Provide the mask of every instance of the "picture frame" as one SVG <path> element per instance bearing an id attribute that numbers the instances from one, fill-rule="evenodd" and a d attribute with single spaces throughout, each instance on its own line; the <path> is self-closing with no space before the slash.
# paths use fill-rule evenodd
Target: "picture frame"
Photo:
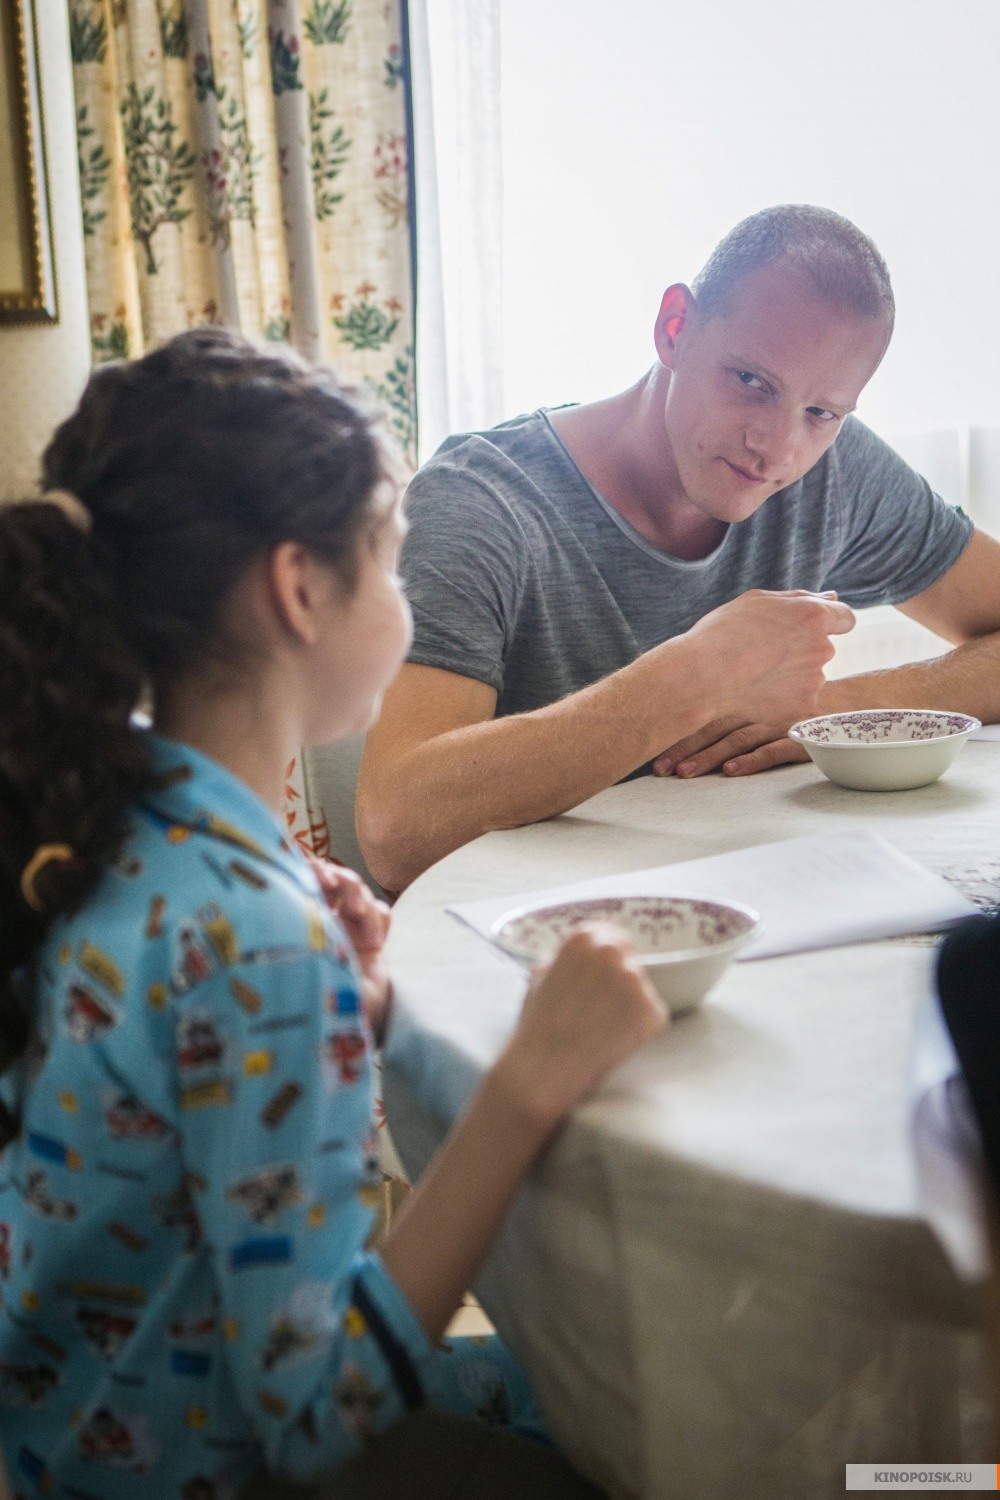
<path id="1" fill-rule="evenodd" d="M 58 317 L 33 0 L 0 0 L 0 323 L 31 321 L 55 322 Z"/>

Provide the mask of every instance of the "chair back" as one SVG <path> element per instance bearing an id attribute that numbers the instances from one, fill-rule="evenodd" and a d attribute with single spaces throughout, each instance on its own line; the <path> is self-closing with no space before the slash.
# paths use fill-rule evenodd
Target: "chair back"
<path id="1" fill-rule="evenodd" d="M 360 874 L 378 895 L 382 892 L 366 865 L 358 843 L 355 824 L 355 801 L 359 767 L 364 744 L 363 735 L 304 750 L 302 766 L 306 797 L 312 814 L 323 813 L 330 835 L 330 852 L 332 856 Z"/>

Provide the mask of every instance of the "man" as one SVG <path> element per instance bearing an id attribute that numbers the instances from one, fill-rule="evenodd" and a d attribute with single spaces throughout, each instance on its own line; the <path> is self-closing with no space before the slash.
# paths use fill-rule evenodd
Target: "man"
<path id="1" fill-rule="evenodd" d="M 824 209 L 784 205 L 745 219 L 720 244 L 690 288 L 676 283 L 665 292 L 653 332 L 657 361 L 633 388 L 604 401 L 525 416 L 490 431 L 449 439 L 410 484 L 410 530 L 401 565 L 415 616 L 415 644 L 365 748 L 357 806 L 360 842 L 374 875 L 399 891 L 435 860 L 483 832 L 553 816 L 649 764 L 658 775 L 746 774 L 804 756 L 785 734 L 797 717 L 860 707 L 933 705 L 1000 719 L 1000 544 L 980 533 L 850 413 L 886 351 L 895 313 L 888 273 L 876 247 L 850 222 Z M 850 628 L 854 607 L 892 603 L 957 646 L 937 660 L 827 684 L 821 677 L 831 634 Z"/>

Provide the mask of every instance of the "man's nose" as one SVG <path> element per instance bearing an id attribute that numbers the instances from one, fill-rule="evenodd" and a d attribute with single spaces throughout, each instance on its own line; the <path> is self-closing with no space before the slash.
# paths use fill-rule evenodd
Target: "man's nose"
<path id="1" fill-rule="evenodd" d="M 770 478 L 780 477 L 794 467 L 796 448 L 797 426 L 794 414 L 774 411 L 765 414 L 761 412 L 745 431 L 745 445 L 757 462 L 758 467 Z"/>

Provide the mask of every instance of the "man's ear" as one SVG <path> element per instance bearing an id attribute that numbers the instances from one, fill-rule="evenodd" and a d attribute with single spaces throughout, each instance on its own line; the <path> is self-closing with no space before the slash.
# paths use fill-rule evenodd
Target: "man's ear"
<path id="1" fill-rule="evenodd" d="M 677 283 L 672 285 L 664 292 L 654 329 L 654 343 L 660 363 L 669 369 L 673 369 L 679 340 L 689 318 L 696 308 L 696 301 L 690 289 L 685 284 Z"/>
<path id="2" fill-rule="evenodd" d="M 318 610 L 321 604 L 322 579 L 314 557 L 304 546 L 294 542 L 283 542 L 271 550 L 264 562 L 265 580 L 269 599 L 281 626 L 303 645 L 315 645 L 319 633 Z"/>

